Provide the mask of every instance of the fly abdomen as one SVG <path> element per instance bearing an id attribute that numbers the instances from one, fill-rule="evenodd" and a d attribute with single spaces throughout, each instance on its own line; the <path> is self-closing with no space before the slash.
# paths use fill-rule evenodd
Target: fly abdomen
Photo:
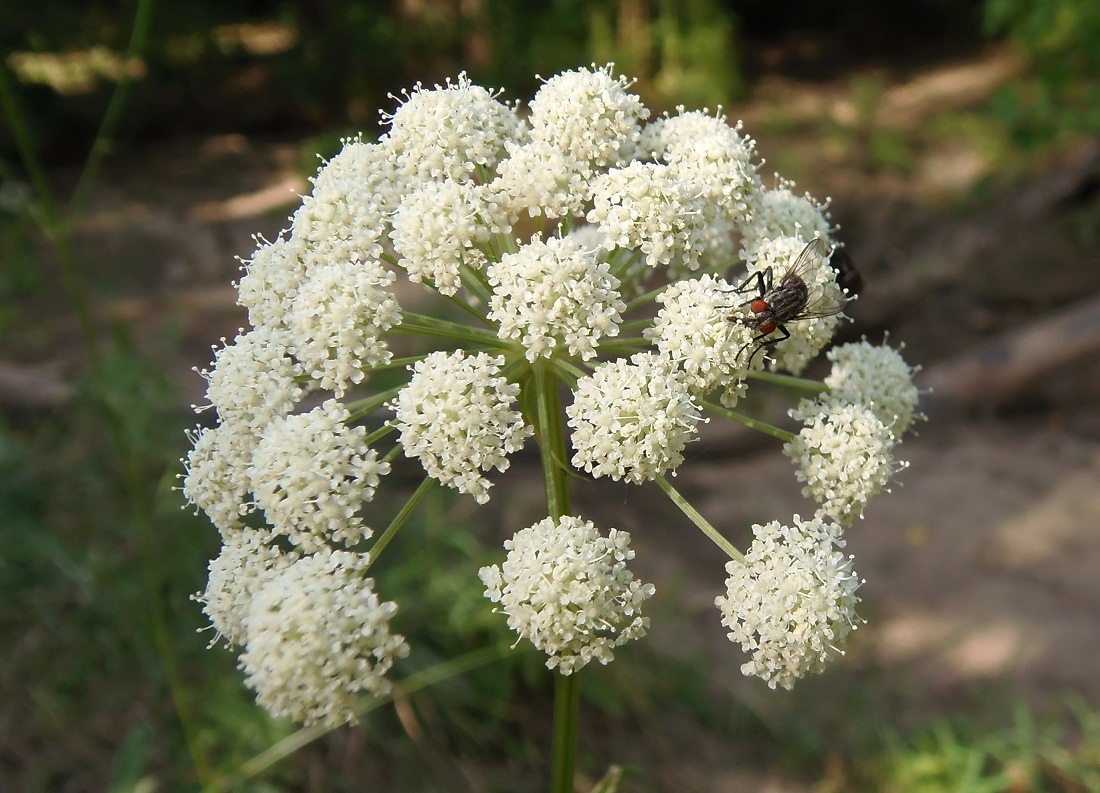
<path id="1" fill-rule="evenodd" d="M 799 315 L 806 307 L 809 295 L 809 290 L 801 277 L 792 274 L 787 276 L 782 282 L 765 297 L 772 318 L 779 324 L 790 321 Z"/>

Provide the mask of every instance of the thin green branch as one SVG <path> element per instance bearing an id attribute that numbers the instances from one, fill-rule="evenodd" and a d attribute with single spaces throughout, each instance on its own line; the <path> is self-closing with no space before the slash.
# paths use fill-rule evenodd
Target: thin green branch
<path id="1" fill-rule="evenodd" d="M 715 544 L 732 559 L 744 562 L 744 556 L 671 485 L 665 477 L 658 476 L 654 479 L 658 485 L 681 511 Z"/>
<path id="2" fill-rule="evenodd" d="M 393 691 L 385 697 L 365 698 L 362 705 L 356 709 L 357 716 L 363 716 L 398 698 L 406 697 L 419 691 L 482 666 L 501 660 L 513 652 L 515 648 L 510 644 L 502 644 L 480 649 L 444 663 L 438 664 L 414 674 L 394 686 Z M 320 724 L 300 729 L 244 763 L 234 771 L 218 779 L 209 786 L 210 793 L 238 790 L 243 782 L 257 776 L 318 738 L 330 732 L 332 728 Z M 534 646 L 528 645 L 520 651 L 528 651 Z"/>
<path id="3" fill-rule="evenodd" d="M 798 377 L 760 370 L 751 370 L 746 374 L 750 378 L 772 383 L 795 390 L 817 393 L 829 390 L 823 382 L 807 378 Z"/>
<path id="4" fill-rule="evenodd" d="M 620 333 L 629 334 L 652 327 L 653 323 L 652 317 L 643 319 L 631 320 L 620 324 L 619 329 Z"/>
<path id="5" fill-rule="evenodd" d="M 566 459 L 564 428 L 561 415 L 561 405 L 558 380 L 554 377 L 548 364 L 539 360 L 533 367 L 537 405 L 536 412 L 538 437 L 549 516 L 555 519 L 570 514 L 570 501 L 567 481 L 557 461 Z"/>
<path id="6" fill-rule="evenodd" d="M 620 355 L 643 351 L 652 348 L 652 344 L 646 339 L 639 337 L 624 337 L 622 338 L 611 338 L 600 342 L 597 346 L 597 351 L 602 354 L 613 354 Z"/>
<path id="7" fill-rule="evenodd" d="M 462 285 L 485 306 L 489 306 L 493 290 L 482 272 L 463 263 L 459 269 L 459 274 Z M 486 317 L 478 313 L 480 320 L 488 324 Z M 470 307 L 470 311 L 477 311 Z"/>
<path id="8" fill-rule="evenodd" d="M 570 386 L 571 390 L 576 388 L 577 380 L 588 375 L 585 371 L 568 360 L 556 357 L 551 357 L 548 361 L 550 365 L 554 367 L 558 374 L 566 384 Z"/>
<path id="9" fill-rule="evenodd" d="M 653 289 L 627 302 L 626 313 L 640 306 L 651 302 L 666 289 L 668 288 L 669 284 L 664 284 L 661 286 Z"/>
<path id="10" fill-rule="evenodd" d="M 399 442 L 392 448 L 381 458 L 381 462 L 386 463 L 390 463 L 399 456 L 403 449 L 403 445 Z"/>
<path id="11" fill-rule="evenodd" d="M 418 362 L 426 357 L 425 353 L 397 358 L 392 358 L 385 363 L 371 367 L 366 371 L 374 372 L 397 368 L 401 368 Z M 310 377 L 306 375 L 307 381 Z"/>
<path id="12" fill-rule="evenodd" d="M 568 480 L 562 467 L 566 454 L 566 448 L 559 381 L 553 375 L 554 370 L 548 362 L 539 360 L 532 367 L 537 403 L 537 429 L 549 516 L 556 520 L 571 513 Z M 555 702 L 551 789 L 552 793 L 573 793 L 579 714 L 580 685 L 578 674 L 555 676 Z"/>
<path id="13" fill-rule="evenodd" d="M 628 273 L 633 265 L 640 261 L 641 255 L 640 250 L 633 250 L 617 248 L 612 253 L 608 260 L 611 265 L 611 273 L 615 278 L 621 282 L 625 280 Z"/>
<path id="14" fill-rule="evenodd" d="M 365 570 L 369 569 L 396 535 L 397 531 L 405 524 L 415 509 L 437 482 L 434 478 L 427 475 L 394 518 L 384 532 L 369 550 L 369 558 Z"/>
<path id="15" fill-rule="evenodd" d="M 398 395 L 404 386 L 403 384 L 345 405 L 350 415 L 348 421 L 353 422 L 366 416 L 383 406 L 386 402 Z"/>
<path id="16" fill-rule="evenodd" d="M 45 214 L 42 224 L 48 227 L 48 233 L 52 233 L 53 227 L 57 225 L 56 207 L 48 178 L 35 149 L 30 131 L 23 122 L 24 117 L 6 63 L 0 58 L 0 109 L 10 131 L 20 158 L 32 184 L 42 210 Z"/>
<path id="17" fill-rule="evenodd" d="M 104 159 L 110 150 L 113 143 L 112 136 L 126 106 L 134 81 L 124 67 L 123 73 L 116 84 L 98 131 L 71 199 L 70 206 L 72 212 L 80 212 L 84 207 L 89 190 L 96 180 Z M 152 18 L 154 0 L 138 0 L 130 38 L 125 57 L 127 63 L 141 57 L 145 49 Z"/>
<path id="18" fill-rule="evenodd" d="M 365 445 L 370 446 L 391 433 L 397 431 L 397 427 L 395 425 L 387 423 L 367 435 L 364 439 Z"/>
<path id="19" fill-rule="evenodd" d="M 510 350 L 515 348 L 515 344 L 500 339 L 495 332 L 411 312 L 402 312 L 402 322 L 393 329 L 395 331 L 446 338 L 464 342 Z"/>
<path id="20" fill-rule="evenodd" d="M 791 442 L 797 437 L 794 433 L 734 411 L 708 401 L 703 401 L 702 405 L 704 409 L 728 419 L 738 422 L 752 429 L 763 432 L 785 442 Z"/>

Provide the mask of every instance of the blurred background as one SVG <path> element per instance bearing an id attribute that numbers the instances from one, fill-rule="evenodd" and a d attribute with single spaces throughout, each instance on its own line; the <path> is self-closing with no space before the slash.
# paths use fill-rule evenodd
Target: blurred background
<path id="1" fill-rule="evenodd" d="M 458 75 L 527 101 L 543 74 L 613 60 L 653 111 L 721 106 L 757 140 L 768 181 L 775 170 L 830 204 L 865 286 L 841 338 L 899 343 L 919 374 L 929 421 L 899 449 L 912 465 L 849 533 L 867 618 L 842 661 L 788 693 L 740 676 L 741 652 L 726 640 L 713 605 L 725 575 L 714 551 L 656 489 L 578 484 L 579 513 L 634 535 L 637 574 L 657 583 L 652 635 L 586 675 L 579 769 L 586 790 L 615 762 L 626 766 L 621 791 L 1100 791 L 1100 54 L 1100 5 L 1090 0 L 789 1 L 551 0 L 533 5 L 486 0 L 97 2 L 56 0 L 0 5 L 0 738 L 0 791 L 532 791 L 545 782 L 553 689 L 534 653 L 478 653 L 512 640 L 481 594 L 476 568 L 499 559 L 501 538 L 540 517 L 537 459 L 521 457 L 489 507 L 440 495 L 419 512 L 377 577 L 415 651 L 395 676 L 407 682 L 357 726 L 319 737 L 270 719 L 253 704 L 229 651 L 207 647 L 197 593 L 219 539 L 205 519 L 180 509 L 177 477 L 211 345 L 245 324 L 232 284 L 258 233 L 274 239 L 318 165 L 350 133 L 373 137 L 401 90 Z M 676 486 L 743 548 L 751 524 L 811 510 L 774 441 L 714 430 L 698 443 Z M 782 422 L 786 400 L 756 406 Z M 399 469 L 393 478 L 415 487 L 416 473 Z"/>

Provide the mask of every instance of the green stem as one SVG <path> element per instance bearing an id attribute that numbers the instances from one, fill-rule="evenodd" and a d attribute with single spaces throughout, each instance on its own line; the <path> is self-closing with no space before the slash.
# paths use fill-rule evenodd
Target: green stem
<path id="1" fill-rule="evenodd" d="M 463 264 L 459 269 L 460 280 L 465 288 L 479 300 L 482 304 L 488 308 L 492 294 L 492 289 L 485 275 L 480 271 Z M 486 317 L 478 315 L 482 322 L 487 322 Z"/>
<path id="2" fill-rule="evenodd" d="M 71 256 L 68 234 L 68 220 L 62 219 L 58 205 L 53 196 L 47 175 L 34 147 L 31 134 L 23 119 L 23 114 L 5 64 L 0 60 L 0 106 L 35 192 L 37 200 L 35 218 L 52 247 L 65 289 L 76 315 L 93 380 L 98 383 L 102 365 L 95 322 Z"/>
<path id="3" fill-rule="evenodd" d="M 629 312 L 635 308 L 655 300 L 655 298 L 668 288 L 669 284 L 664 284 L 660 286 L 634 298 L 627 302 L 627 307 L 624 313 Z"/>
<path id="4" fill-rule="evenodd" d="M 625 249 L 616 249 L 612 253 L 610 258 L 611 268 L 611 273 L 615 278 L 621 282 L 625 280 L 628 273 L 632 266 L 641 260 L 641 252 L 634 250 L 625 251 L 620 257 L 619 253 Z"/>
<path id="5" fill-rule="evenodd" d="M 399 394 L 405 385 L 395 387 L 345 405 L 349 413 L 348 422 L 353 422 L 368 415 Z"/>
<path id="6" fill-rule="evenodd" d="M 703 401 L 702 405 L 704 409 L 731 420 L 736 421 L 752 429 L 763 432 L 785 442 L 790 442 L 797 438 L 796 434 L 767 423 L 733 411 L 711 402 Z"/>
<path id="7" fill-rule="evenodd" d="M 126 429 L 127 418 L 112 399 L 91 309 L 79 278 L 70 246 L 69 230 L 109 148 L 111 132 L 120 117 L 132 80 L 126 75 L 117 84 L 80 177 L 64 215 L 53 197 L 48 178 L 35 150 L 5 65 L 0 61 L 0 105 L 37 196 L 35 218 L 51 246 L 77 319 L 88 358 L 91 396 L 102 416 L 104 425 L 114 445 L 131 516 L 143 557 L 142 573 L 150 631 L 165 674 L 166 683 L 200 784 L 205 788 L 211 772 L 191 708 L 191 701 L 177 658 L 169 625 L 171 620 L 164 596 L 165 580 L 161 565 L 153 560 L 159 559 L 153 505 L 156 494 L 150 491 L 147 460 Z M 139 56 L 146 39 L 153 8 L 153 0 L 139 0 L 127 53 L 127 61 Z"/>
<path id="8" fill-rule="evenodd" d="M 56 225 L 56 209 L 49 180 L 34 147 L 33 135 L 23 122 L 24 117 L 6 64 L 0 59 L 0 107 L 18 153 L 33 186 L 41 210 L 44 214 L 41 223 L 51 229 Z M 17 177 L 5 168 L 4 177 L 13 179 Z"/>
<path id="9" fill-rule="evenodd" d="M 475 319 L 483 324 L 491 326 L 490 320 L 476 308 L 457 295 L 446 295 L 445 298 L 452 303 Z"/>
<path id="10" fill-rule="evenodd" d="M 398 442 L 381 458 L 381 462 L 390 463 L 400 455 L 403 450 L 402 443 Z"/>
<path id="11" fill-rule="evenodd" d="M 581 378 L 587 376 L 587 373 L 571 362 L 567 360 L 559 358 L 552 358 L 548 360 L 557 372 L 559 377 L 569 386 L 571 390 L 575 390 L 576 383 Z"/>
<path id="12" fill-rule="evenodd" d="M 476 344 L 512 350 L 516 345 L 499 338 L 495 332 L 437 318 L 410 312 L 402 312 L 402 322 L 394 328 L 395 331 L 440 337 Z"/>
<path id="13" fill-rule="evenodd" d="M 548 362 L 538 361 L 532 367 L 536 393 L 538 434 L 549 516 L 556 520 L 570 513 L 568 478 L 557 461 L 566 459 L 566 445 L 558 380 Z M 551 788 L 552 793 L 573 793 L 579 710 L 580 684 L 578 673 L 568 675 L 556 674 L 555 679 L 555 701 Z"/>
<path id="14" fill-rule="evenodd" d="M 645 319 L 631 320 L 620 324 L 619 329 L 620 333 L 627 334 L 642 331 L 653 326 L 653 321 L 650 317 Z"/>
<path id="15" fill-rule="evenodd" d="M 383 533 L 370 549 L 370 556 L 365 570 L 369 570 L 383 551 L 410 516 L 420 502 L 435 484 L 436 480 L 427 475 L 402 508 L 397 514 Z"/>
<path id="16" fill-rule="evenodd" d="M 397 431 L 397 427 L 387 423 L 376 430 L 368 434 L 364 439 L 364 443 L 369 447 L 382 438 L 391 433 Z"/>
<path id="17" fill-rule="evenodd" d="M 656 476 L 655 481 L 683 513 L 713 542 L 732 559 L 744 562 L 744 556 L 671 485 L 664 476 Z"/>
<path id="18" fill-rule="evenodd" d="M 549 364 L 540 360 L 532 366 L 535 384 L 537 407 L 538 438 L 549 516 L 556 520 L 570 513 L 570 501 L 567 479 L 556 460 L 567 460 L 564 428 L 561 413 L 561 403 L 557 380 L 553 375 Z"/>
<path id="19" fill-rule="evenodd" d="M 553 771 L 551 781 L 551 793 L 574 793 L 574 774 L 580 699 L 580 682 L 578 672 L 568 675 L 556 674 L 555 689 L 555 709 L 554 713 L 555 733 L 553 751 Z"/>
<path id="20" fill-rule="evenodd" d="M 72 196 L 70 206 L 74 212 L 80 212 L 85 204 L 88 192 L 97 177 L 103 160 L 110 151 L 113 142 L 112 136 L 128 99 L 134 80 L 125 71 L 116 84 L 90 152 Z M 137 7 L 125 59 L 127 65 L 141 56 L 145 48 L 152 17 L 154 0 L 138 0 Z"/>
<path id="21" fill-rule="evenodd" d="M 747 377 L 775 384 L 793 389 L 815 393 L 819 393 L 829 390 L 827 386 L 820 381 L 760 370 L 751 370 L 747 372 Z"/>
<path id="22" fill-rule="evenodd" d="M 426 357 L 426 353 L 415 355 L 407 356 L 396 358 L 392 358 L 386 363 L 371 367 L 365 371 L 373 372 L 404 367 L 410 364 L 414 364 Z M 306 380 L 310 379 L 307 374 Z"/>
<path id="23" fill-rule="evenodd" d="M 601 354 L 613 354 L 619 356 L 623 356 L 630 355 L 636 352 L 641 352 L 652 348 L 651 342 L 639 337 L 631 337 L 629 338 L 613 338 L 600 342 L 597 346 L 597 352 Z"/>

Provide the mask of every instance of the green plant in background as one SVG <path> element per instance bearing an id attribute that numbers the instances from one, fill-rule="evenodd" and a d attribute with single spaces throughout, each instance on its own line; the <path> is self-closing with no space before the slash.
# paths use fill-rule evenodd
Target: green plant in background
<path id="1" fill-rule="evenodd" d="M 874 783 L 875 789 L 921 793 L 946 793 L 960 791 L 979 793 L 1012 793 L 1016 791 L 1100 791 L 1100 729 L 1095 712 L 1078 699 L 1069 703 L 1075 722 L 1071 727 L 1060 720 L 1037 722 L 1027 706 L 1018 701 L 1013 708 L 1013 724 L 1008 728 L 978 732 L 971 725 L 942 721 L 909 737 L 892 734 L 882 761 L 881 778 Z"/>
<path id="2" fill-rule="evenodd" d="M 745 89 L 737 47 L 735 17 L 721 4 L 712 0 L 693 0 L 684 4 L 663 0 L 653 4 L 629 0 L 625 2 L 587 4 L 592 56 L 601 61 L 611 61 L 637 77 L 639 93 L 657 108 L 671 108 L 681 104 L 691 108 L 723 105 L 742 95 Z"/>
<path id="3" fill-rule="evenodd" d="M 403 566 L 393 542 L 422 501 L 441 484 L 487 504 L 495 484 L 485 474 L 509 469 L 509 456 L 532 439 L 540 451 L 547 516 L 512 534 L 504 561 L 479 569 L 485 595 L 514 632 L 546 655 L 556 685 L 551 789 L 573 790 L 582 668 L 613 661 L 617 647 L 646 635 L 651 621 L 643 613 L 655 587 L 632 576 L 630 535 L 597 527 L 571 507 L 570 476 L 655 483 L 721 550 L 729 577 L 715 604 L 731 639 L 751 655 L 741 671 L 785 688 L 825 667 L 854 627 L 858 585 L 842 532 L 900 468 L 893 449 L 916 417 L 912 372 L 896 351 L 862 342 L 831 350 L 832 371 L 823 383 L 797 376 L 831 339 L 845 297 L 828 262 L 830 225 L 821 205 L 782 182 L 770 191 L 759 183 L 754 143 L 720 117 L 685 111 L 653 120 L 626 80 L 606 68 L 565 72 L 545 81 L 524 114 L 466 78 L 407 93 L 377 143 L 353 138 L 319 171 L 288 232 L 260 243 L 237 287 L 253 327 L 216 352 L 206 395 L 219 420 L 194 431 L 182 492 L 218 527 L 223 544 L 200 600 L 219 637 L 238 651 L 246 682 L 266 709 L 316 729 L 338 728 L 393 691 L 392 675 L 415 648 L 397 631 L 398 605 L 383 598 Z M 739 551 L 668 482 L 707 415 L 739 422 L 781 440 L 818 512 L 755 526 L 751 549 Z M 733 409 L 754 383 L 781 385 L 808 395 L 790 413 L 805 426 L 794 434 Z M 392 517 L 374 508 L 400 455 L 421 465 L 427 476 Z M 431 339 L 434 349 L 394 358 L 397 333 Z M 737 281 L 716 277 L 737 262 L 748 269 Z M 769 356 L 790 376 L 764 370 Z"/>
<path id="4" fill-rule="evenodd" d="M 1100 5 L 1090 0 L 986 0 L 984 22 L 987 33 L 1005 37 L 1025 54 L 1030 69 L 1021 83 L 1003 87 L 993 99 L 992 109 L 1014 132 L 1018 143 L 1032 149 L 1054 144 L 1069 136 L 1094 135 L 1100 130 Z"/>

